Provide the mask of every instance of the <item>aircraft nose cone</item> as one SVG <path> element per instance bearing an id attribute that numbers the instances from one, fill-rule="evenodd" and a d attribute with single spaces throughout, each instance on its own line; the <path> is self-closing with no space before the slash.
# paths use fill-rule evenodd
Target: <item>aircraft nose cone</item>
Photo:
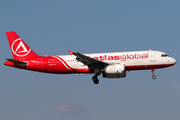
<path id="1" fill-rule="evenodd" d="M 173 63 L 171 64 L 176 64 L 176 61 L 173 57 L 171 61 Z"/>

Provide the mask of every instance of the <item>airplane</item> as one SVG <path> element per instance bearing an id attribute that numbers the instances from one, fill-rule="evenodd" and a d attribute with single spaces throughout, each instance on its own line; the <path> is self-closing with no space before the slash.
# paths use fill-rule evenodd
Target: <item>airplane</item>
<path id="1" fill-rule="evenodd" d="M 126 71 L 139 70 L 151 70 L 153 79 L 156 79 L 156 76 L 154 74 L 154 70 L 157 69 L 168 67 L 172 66 L 176 64 L 176 60 L 165 53 L 160 51 L 155 51 L 151 50 L 145 51 L 120 52 L 104 53 L 82 54 L 78 52 L 73 52 L 69 50 L 70 55 L 64 55 L 44 56 L 40 56 L 35 53 L 14 31 L 9 31 L 7 32 L 6 32 L 10 47 L 13 57 L 13 59 L 5 59 L 7 60 L 4 64 L 4 65 L 22 69 L 34 71 L 39 72 L 59 74 L 72 74 L 76 73 L 93 74 L 95 75 L 92 77 L 94 84 L 98 84 L 99 83 L 98 76 L 102 74 L 103 78 L 122 78 L 126 77 Z"/>

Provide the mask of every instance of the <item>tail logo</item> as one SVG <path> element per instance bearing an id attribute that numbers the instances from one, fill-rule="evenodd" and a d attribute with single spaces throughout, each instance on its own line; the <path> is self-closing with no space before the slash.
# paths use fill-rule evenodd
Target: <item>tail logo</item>
<path id="1" fill-rule="evenodd" d="M 11 48 L 12 52 L 17 56 L 21 57 L 25 56 L 29 54 L 31 50 L 29 47 L 25 46 L 22 40 L 20 39 L 22 38 L 19 38 L 17 39 L 12 43 Z M 30 49 L 27 49 L 28 48 Z"/>

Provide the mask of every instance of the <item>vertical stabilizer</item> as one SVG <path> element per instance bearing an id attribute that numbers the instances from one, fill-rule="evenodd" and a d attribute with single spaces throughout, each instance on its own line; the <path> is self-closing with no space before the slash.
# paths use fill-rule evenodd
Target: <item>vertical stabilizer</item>
<path id="1" fill-rule="evenodd" d="M 23 58 L 23 59 L 28 58 L 39 57 L 39 55 L 38 55 L 34 52 L 33 52 L 29 46 L 13 31 L 8 31 L 10 32 L 6 32 L 10 47 L 13 57 L 13 58 L 17 60 Z"/>

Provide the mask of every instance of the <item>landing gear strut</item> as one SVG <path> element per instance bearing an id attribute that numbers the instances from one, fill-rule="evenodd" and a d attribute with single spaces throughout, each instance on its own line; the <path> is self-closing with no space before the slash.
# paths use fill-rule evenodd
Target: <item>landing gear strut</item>
<path id="1" fill-rule="evenodd" d="M 151 69 L 153 77 L 152 75 L 153 80 L 154 79 L 156 79 L 156 76 L 154 74 L 154 69 Z"/>

